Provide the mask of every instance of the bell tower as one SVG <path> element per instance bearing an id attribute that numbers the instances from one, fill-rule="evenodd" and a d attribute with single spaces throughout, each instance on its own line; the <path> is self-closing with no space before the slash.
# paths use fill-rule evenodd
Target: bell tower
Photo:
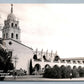
<path id="1" fill-rule="evenodd" d="M 21 31 L 19 27 L 19 21 L 17 21 L 15 15 L 13 13 L 13 4 L 11 4 L 11 11 L 9 15 L 8 13 L 7 20 L 4 21 L 4 26 L 2 30 L 2 35 L 3 39 L 12 39 L 16 41 L 20 42 L 20 31 Z"/>

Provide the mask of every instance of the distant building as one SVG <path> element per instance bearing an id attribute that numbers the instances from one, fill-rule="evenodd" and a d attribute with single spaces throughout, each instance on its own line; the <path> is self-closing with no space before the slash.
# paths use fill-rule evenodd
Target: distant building
<path id="1" fill-rule="evenodd" d="M 42 49 L 42 51 L 38 51 L 38 49 L 36 49 L 36 52 L 35 50 L 34 55 L 32 61 L 32 67 L 33 67 L 35 71 L 33 72 L 37 72 L 40 73 L 44 72 L 45 68 L 51 67 L 52 69 L 56 64 L 58 67 L 65 66 L 65 67 L 70 66 L 72 70 L 74 68 L 79 68 L 80 67 L 84 68 L 84 57 L 68 58 L 60 58 L 57 53 L 58 52 L 54 53 L 51 51 L 51 53 L 48 53 L 48 50 L 45 52 L 44 53 Z"/>
<path id="2" fill-rule="evenodd" d="M 27 71 L 27 75 L 28 73 L 29 75 L 31 70 L 29 69 L 33 69 L 33 73 L 36 72 L 38 72 L 38 74 L 44 71 L 46 67 L 52 67 L 56 65 L 60 66 L 59 67 L 63 65 L 66 66 L 70 66 L 71 68 L 76 67 L 77 67 L 77 68 L 81 66 L 82 67 L 84 67 L 84 58 L 60 58 L 57 53 L 57 52 L 55 53 L 54 54 L 52 50 L 50 54 L 48 51 L 48 49 L 45 53 L 42 48 L 41 52 L 40 50 L 39 52 L 37 48 L 35 52 L 32 48 L 31 48 L 21 43 L 20 36 L 21 30 L 19 26 L 19 21 L 17 21 L 15 15 L 13 13 L 13 6 L 11 3 L 11 11 L 9 15 L 7 16 L 7 20 L 4 21 L 4 25 L 2 31 L 2 39 L 0 39 L 0 44 L 3 44 L 6 48 L 6 50 L 10 51 L 12 54 L 12 61 L 17 70 L 20 69 L 26 70 Z M 32 68 L 29 67 L 31 66 Z"/>

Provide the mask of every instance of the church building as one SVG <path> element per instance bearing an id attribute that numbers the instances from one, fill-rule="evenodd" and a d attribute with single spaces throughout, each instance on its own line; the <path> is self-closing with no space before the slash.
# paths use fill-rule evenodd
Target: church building
<path id="1" fill-rule="evenodd" d="M 11 4 L 11 10 L 9 15 L 7 16 L 7 20 L 4 21 L 4 25 L 2 31 L 3 45 L 5 46 L 7 50 L 11 52 L 12 56 L 12 62 L 13 62 L 15 67 L 17 68 L 15 69 L 20 69 L 21 67 L 24 71 L 25 69 L 29 75 L 29 60 L 32 58 L 33 54 L 33 49 L 21 43 L 20 36 L 21 30 L 19 26 L 19 21 L 17 21 L 15 16 L 13 12 L 13 4 Z"/>

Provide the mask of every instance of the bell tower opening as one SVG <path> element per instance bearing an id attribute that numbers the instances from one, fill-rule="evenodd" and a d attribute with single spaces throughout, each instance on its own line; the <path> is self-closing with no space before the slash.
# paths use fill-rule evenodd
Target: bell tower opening
<path id="1" fill-rule="evenodd" d="M 13 27 L 13 23 L 11 23 L 11 27 Z"/>
<path id="2" fill-rule="evenodd" d="M 16 39 L 18 39 L 18 34 L 16 34 Z"/>
<path id="3" fill-rule="evenodd" d="M 14 36 L 13 32 L 12 34 L 11 32 L 11 38 L 15 37 Z"/>

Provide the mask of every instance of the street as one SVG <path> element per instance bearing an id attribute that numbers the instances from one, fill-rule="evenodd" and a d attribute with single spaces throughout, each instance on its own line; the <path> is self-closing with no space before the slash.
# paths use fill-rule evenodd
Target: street
<path id="1" fill-rule="evenodd" d="M 15 77 L 5 77 L 4 81 L 84 81 L 84 78 L 71 78 L 73 79 L 67 78 L 59 79 L 47 78 L 43 78 L 42 75 L 27 75 L 25 76 L 20 76 L 13 78 Z"/>

